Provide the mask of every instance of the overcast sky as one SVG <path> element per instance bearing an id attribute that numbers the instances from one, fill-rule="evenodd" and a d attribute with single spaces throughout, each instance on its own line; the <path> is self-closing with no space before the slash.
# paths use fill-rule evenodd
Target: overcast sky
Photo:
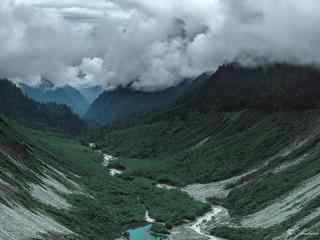
<path id="1" fill-rule="evenodd" d="M 304 64 L 308 63 L 319 64 L 320 60 L 320 4 L 319 0 L 113 0 L 0 0 L 0 76 L 31 84 L 38 83 L 41 75 L 60 85 L 69 84 L 75 86 L 94 85 L 98 84 L 108 88 L 113 88 L 130 83 L 137 89 L 148 91 L 160 90 L 177 84 L 185 78 L 194 77 L 206 71 L 214 71 L 220 65 L 227 62 L 238 61 L 244 64 L 254 64 L 264 62 L 283 61 Z"/>

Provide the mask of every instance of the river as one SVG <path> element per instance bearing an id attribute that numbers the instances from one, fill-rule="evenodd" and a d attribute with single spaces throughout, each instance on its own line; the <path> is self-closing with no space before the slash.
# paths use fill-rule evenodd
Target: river
<path id="1" fill-rule="evenodd" d="M 126 232 L 129 234 L 129 240 L 162 240 L 166 239 L 171 240 L 220 240 L 222 239 L 209 235 L 206 230 L 209 223 L 215 220 L 219 221 L 227 219 L 229 215 L 227 210 L 220 206 L 212 206 L 211 211 L 204 215 L 198 218 L 193 222 L 179 226 L 175 228 L 171 231 L 171 234 L 166 237 L 160 236 L 155 236 L 151 231 L 152 223 L 157 220 L 150 218 L 148 210 L 146 212 L 145 221 L 150 224 L 140 227 L 130 229 Z M 201 185 L 200 184 L 196 184 L 188 186 L 181 190 L 186 192 L 196 200 L 206 202 L 206 198 L 211 196 L 207 195 L 209 194 L 217 195 L 214 193 L 218 192 L 220 196 L 221 194 L 226 195 L 229 193 L 224 192 L 226 184 L 230 182 L 228 181 L 221 182 Z M 111 162 L 116 159 L 112 156 L 107 154 L 103 154 L 104 159 L 102 163 L 104 167 L 108 168 Z M 177 189 L 176 187 L 163 184 L 158 184 L 157 187 L 163 189 L 169 190 L 173 189 Z M 121 172 L 113 172 L 111 168 L 110 175 L 115 176 L 123 173 Z"/>
<path id="2" fill-rule="evenodd" d="M 151 233 L 151 229 L 152 225 L 150 224 L 142 227 L 140 227 L 133 229 L 129 229 L 128 231 L 130 240 L 164 240 L 165 238 L 160 236 L 156 236 Z"/>

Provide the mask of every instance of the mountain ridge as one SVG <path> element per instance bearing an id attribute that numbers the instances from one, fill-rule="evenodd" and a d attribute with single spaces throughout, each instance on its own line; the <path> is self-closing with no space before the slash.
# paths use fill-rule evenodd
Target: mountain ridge
<path id="1" fill-rule="evenodd" d="M 4 79 L 0 81 L 0 101 L 1 103 L 0 114 L 22 121 L 26 121 L 33 125 L 41 128 L 45 128 L 49 127 L 54 128 L 59 131 L 64 131 L 71 134 L 79 134 L 86 128 L 86 124 L 75 114 L 72 111 L 68 106 L 64 105 L 60 105 L 53 103 L 39 103 L 26 96 L 22 93 L 21 89 L 8 80 Z"/>
<path id="2" fill-rule="evenodd" d="M 307 240 L 319 238 L 320 210 L 319 179 L 320 165 L 318 160 L 320 155 L 319 106 L 319 71 L 313 67 L 278 64 L 261 67 L 247 68 L 232 64 L 222 67 L 208 78 L 193 84 L 191 91 L 177 101 L 177 104 L 156 113 L 150 113 L 141 118 L 125 124 L 106 127 L 90 136 L 89 139 L 96 142 L 99 147 L 117 158 L 112 165 L 124 169 L 127 177 L 143 177 L 151 179 L 168 188 L 182 189 L 196 199 L 212 205 L 212 219 L 199 220 L 196 227 L 202 232 L 213 237 L 231 240 L 293 240 L 298 239 Z M 188 224 L 173 228 L 170 240 L 182 240 L 188 236 L 192 239 L 203 239 L 203 234 L 196 235 Z"/>
<path id="3" fill-rule="evenodd" d="M 29 86 L 25 84 L 19 84 L 20 87 L 25 94 L 36 101 L 42 103 L 51 103 L 64 104 L 70 107 L 73 111 L 81 116 L 85 113 L 89 106 L 89 102 L 87 100 L 80 92 L 80 91 L 74 88 L 69 85 L 67 85 L 60 87 L 55 87 L 53 83 L 48 80 L 42 80 L 40 85 L 36 86 Z"/>
<path id="4" fill-rule="evenodd" d="M 112 91 L 106 91 L 101 94 L 91 105 L 88 111 L 85 115 L 85 119 L 98 121 L 106 124 L 110 124 L 119 121 L 124 121 L 129 118 L 145 114 L 146 113 L 156 111 L 175 103 L 175 100 L 186 92 L 190 85 L 190 82 L 187 80 L 181 84 L 175 87 L 172 87 L 163 91 L 153 92 L 144 92 L 133 89 L 129 87 L 120 87 Z"/>

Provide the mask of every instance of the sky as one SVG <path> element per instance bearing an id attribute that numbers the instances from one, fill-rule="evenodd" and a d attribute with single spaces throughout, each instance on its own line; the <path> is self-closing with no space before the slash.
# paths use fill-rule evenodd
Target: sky
<path id="1" fill-rule="evenodd" d="M 45 77 L 59 86 L 67 84 L 77 87 L 100 85 L 107 89 L 130 85 L 136 89 L 144 91 L 159 91 L 178 84 L 185 79 L 193 78 L 207 71 L 214 71 L 222 64 L 236 61 L 246 66 L 276 62 L 287 62 L 297 64 L 320 64 L 320 27 L 320 0 L 112 0 L 0 0 L 0 78 L 8 78 L 14 81 L 34 85 L 39 84 L 41 77 Z"/>

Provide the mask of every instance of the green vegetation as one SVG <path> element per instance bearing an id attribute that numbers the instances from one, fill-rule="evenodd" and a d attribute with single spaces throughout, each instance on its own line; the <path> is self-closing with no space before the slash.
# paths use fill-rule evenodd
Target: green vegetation
<path id="1" fill-rule="evenodd" d="M 296 166 L 292 167 L 287 170 L 280 173 L 270 173 L 257 178 L 252 184 L 245 185 L 232 191 L 227 200 L 225 205 L 230 208 L 235 215 L 244 215 L 256 212 L 271 203 L 275 199 L 293 189 L 306 179 L 310 178 L 320 173 L 320 164 L 318 160 L 318 156 L 314 156 L 309 160 L 303 163 Z M 319 145 L 317 150 L 319 154 Z"/>
<path id="2" fill-rule="evenodd" d="M 261 229 L 256 229 L 238 228 L 224 227 L 220 227 L 215 229 L 210 233 L 215 236 L 216 236 L 230 240 L 255 240 L 272 239 L 272 235 L 269 230 Z"/>
<path id="3" fill-rule="evenodd" d="M 11 187 L 6 189 L 6 192 L 9 192 L 10 197 L 24 206 L 28 208 L 35 207 L 35 204 L 28 193 L 28 187 L 27 183 L 40 183 L 40 177 L 44 168 L 43 164 L 39 161 L 35 161 L 34 157 L 38 152 L 29 145 L 26 140 L 25 137 L 18 132 L 8 124 L 8 122 L 0 118 L 0 158 L 1 166 L 0 170 L 1 178 L 11 185 Z M 0 202 L 5 203 L 3 196 L 0 196 Z M 14 160 L 10 159 L 11 154 L 16 156 Z M 22 164 L 27 167 L 25 168 L 17 167 Z"/>
<path id="4" fill-rule="evenodd" d="M 34 101 L 23 94 L 21 90 L 12 83 L 7 80 L 0 79 L 0 103 L 1 101 L 0 115 L 4 115 L 17 120 L 24 121 L 24 124 L 32 125 L 34 127 L 54 131 L 58 131 L 69 134 L 79 134 L 86 129 L 86 125 L 77 115 L 72 112 L 70 108 L 65 105 L 59 105 L 54 103 L 42 104 Z"/>
<path id="5" fill-rule="evenodd" d="M 166 228 L 159 225 L 153 225 L 153 231 L 162 232 L 186 220 L 192 220 L 208 210 L 208 205 L 193 201 L 186 193 L 174 190 L 162 190 L 155 186 L 158 182 L 181 186 L 197 182 L 206 183 L 227 179 L 258 168 L 258 171 L 229 186 L 231 191 L 226 201 L 218 200 L 229 209 L 232 217 L 236 220 L 262 209 L 290 191 L 306 180 L 320 173 L 320 164 L 318 160 L 320 149 L 318 128 L 320 112 L 316 108 L 318 104 L 318 72 L 313 69 L 282 65 L 268 66 L 264 68 L 246 69 L 233 65 L 221 67 L 217 73 L 210 77 L 210 81 L 198 81 L 186 97 L 180 100 L 177 105 L 164 112 L 147 114 L 143 118 L 93 131 L 83 142 L 94 141 L 104 152 L 119 158 L 111 165 L 126 170 L 123 175 L 116 177 L 109 176 L 108 170 L 102 167 L 102 156 L 75 139 L 71 139 L 61 134 L 34 130 L 12 122 L 0 121 L 0 148 L 5 151 L 0 152 L 0 160 L 4 162 L 1 167 L 14 176 L 12 184 L 20 190 L 14 197 L 20 202 L 31 209 L 38 208 L 50 214 L 63 224 L 86 240 L 113 239 L 129 228 L 142 225 L 147 208 L 152 218 L 164 223 Z M 46 168 L 45 163 L 55 167 L 80 184 L 85 194 L 74 194 L 66 197 L 73 207 L 66 212 L 41 204 L 36 204 L 28 193 L 26 182 L 38 183 L 41 175 Z M 220 227 L 213 230 L 213 234 L 232 240 L 251 239 L 268 240 L 284 232 L 309 214 L 319 206 L 319 198 L 304 204 L 301 210 L 283 223 L 269 229 L 257 229 L 230 227 Z M 15 166 L 4 152 L 13 154 L 32 171 L 22 171 Z M 307 153 L 305 160 L 280 171 L 273 171 L 280 165 L 303 157 Z M 53 118 L 49 117 L 46 121 L 50 127 L 69 128 L 72 121 L 64 126 L 64 117 L 59 118 L 57 125 L 50 124 Z M 17 115 L 10 112 L 5 114 L 19 118 L 25 116 L 25 107 L 21 113 L 18 107 Z M 306 142 L 295 149 L 293 143 L 298 143 L 311 136 Z M 43 119 L 32 113 L 36 123 L 41 123 Z M 316 218 L 305 227 L 311 227 L 320 220 Z M 307 78 L 312 82 L 307 87 L 301 83 Z M 49 106 L 39 105 L 40 108 Z M 230 87 L 236 91 L 229 91 Z M 0 198 L 1 203 L 6 201 Z"/>
<path id="6" fill-rule="evenodd" d="M 307 204 L 297 213 L 281 224 L 269 228 L 263 229 L 255 228 L 229 227 L 228 226 L 215 228 L 211 233 L 216 236 L 230 240 L 266 240 L 273 239 L 278 236 L 282 234 L 286 234 L 287 230 L 293 227 L 297 222 L 315 211 L 319 207 L 320 201 L 319 197 Z M 319 228 L 313 229 L 313 226 L 320 222 L 320 217 L 316 217 L 316 218 L 304 225 L 299 226 L 305 229 L 311 229 L 314 234 L 310 235 L 303 235 L 303 234 L 299 237 L 301 231 L 297 231 L 293 233 L 292 237 L 295 236 L 295 239 L 307 240 L 312 239 L 319 239 Z"/>
<path id="7" fill-rule="evenodd" d="M 165 225 L 164 225 L 160 223 L 154 223 L 152 226 L 151 231 L 157 234 L 161 234 L 166 235 L 170 234 L 170 233 Z"/>
<path id="8" fill-rule="evenodd" d="M 318 110 L 281 112 L 266 112 L 254 110 L 247 110 L 239 112 L 226 112 L 192 113 L 173 117 L 166 113 L 145 118 L 144 121 L 137 122 L 132 126 L 105 129 L 104 138 L 97 142 L 108 152 L 120 156 L 126 156 L 126 158 L 121 158 L 115 163 L 127 167 L 127 175 L 132 176 L 146 177 L 155 181 L 180 185 L 198 182 L 206 183 L 235 176 L 255 168 L 261 169 L 256 173 L 240 180 L 235 187 L 244 181 L 248 184 L 241 185 L 233 189 L 226 201 L 219 203 L 224 205 L 229 209 L 232 216 L 238 218 L 257 211 L 272 203 L 277 198 L 287 193 L 307 179 L 320 173 L 320 167 L 318 159 L 320 151 L 319 136 L 315 127 L 318 122 L 319 114 Z M 283 224 L 271 229 L 249 229 L 226 227 L 214 229 L 214 235 L 229 239 L 247 239 L 268 240 L 286 231 L 309 212 L 319 206 L 319 202 L 315 201 L 312 206 L 308 206 L 298 215 Z M 302 162 L 274 174 L 271 170 L 286 162 L 293 161 L 305 155 L 308 152 L 308 157 Z M 308 138 L 305 144 L 295 150 L 294 143 L 298 144 Z M 278 154 L 285 149 L 287 154 Z M 154 146 L 152 153 L 150 153 L 150 146 Z M 261 165 L 269 160 L 271 160 L 267 165 Z"/>
<path id="9" fill-rule="evenodd" d="M 247 172 L 254 169 L 258 171 L 243 178 L 234 184 L 230 184 L 231 192 L 227 199 L 218 201 L 229 209 L 232 217 L 237 219 L 262 209 L 295 188 L 304 181 L 320 173 L 319 157 L 319 136 L 317 127 L 319 116 L 319 71 L 311 67 L 306 67 L 278 64 L 254 68 L 244 68 L 235 64 L 222 66 L 213 76 L 204 76 L 193 84 L 191 89 L 176 105 L 164 112 L 147 114 L 142 118 L 125 123 L 120 122 L 93 133 L 87 138 L 97 143 L 106 152 L 119 158 L 115 165 L 125 168 L 127 177 L 146 178 L 152 181 L 182 186 L 193 183 L 206 183 L 227 179 Z M 268 240 L 283 233 L 319 204 L 316 200 L 312 206 L 305 206 L 301 212 L 284 223 L 271 229 L 249 229 L 225 227 L 215 229 L 213 234 L 229 239 L 261 239 Z M 284 163 L 292 162 L 302 157 L 308 152 L 306 159 L 281 171 L 272 171 Z M 308 136 L 314 136 L 296 149 L 294 143 L 305 141 Z"/>
<path id="10" fill-rule="evenodd" d="M 179 103 L 183 104 L 192 109 L 197 109 L 205 113 L 213 108 L 219 111 L 238 111 L 244 109 L 258 109 L 266 111 L 282 111 L 303 110 L 316 108 L 319 106 L 320 84 L 319 80 L 320 74 L 319 70 L 312 66 L 304 66 L 285 64 L 273 64 L 250 68 L 243 67 L 238 64 L 227 64 L 222 66 L 212 75 L 205 81 L 199 81 L 195 83 L 191 92 L 179 100 Z"/>
<path id="11" fill-rule="evenodd" d="M 212 112 L 206 113 L 192 112 L 171 117 L 170 113 L 164 113 L 137 123 L 133 127 L 123 128 L 106 129 L 103 137 L 99 136 L 94 139 L 105 152 L 121 157 L 117 163 L 126 167 L 129 175 L 146 177 L 154 180 L 181 185 L 197 182 L 205 183 L 228 178 L 242 173 L 257 166 L 268 158 L 274 155 L 295 140 L 301 134 L 305 133 L 312 125 L 318 115 L 317 111 L 271 113 L 253 110 L 248 110 L 240 112 Z"/>
<path id="12" fill-rule="evenodd" d="M 180 224 L 184 219 L 192 219 L 208 210 L 208 206 L 194 201 L 185 193 L 173 190 L 167 191 L 156 188 L 154 182 L 146 178 L 125 176 L 121 177 L 110 177 L 108 171 L 102 167 L 102 156 L 77 141 L 59 134 L 51 134 L 47 132 L 43 132 L 20 126 L 12 121 L 8 126 L 16 125 L 14 129 L 10 127 L 10 135 L 5 122 L 1 122 L 0 131 L 6 137 L 0 138 L 4 144 L 10 139 L 9 135 L 14 136 L 16 143 L 23 149 L 30 148 L 30 158 L 23 158 L 29 168 L 33 170 L 38 170 L 38 175 L 30 173 L 32 177 L 39 181 L 37 176 L 41 176 L 45 167 L 42 162 L 50 165 L 64 173 L 82 186 L 84 194 L 74 194 L 66 196 L 68 201 L 72 205 L 72 209 L 62 211 L 40 203 L 31 198 L 27 190 L 21 195 L 21 199 L 30 209 L 40 209 L 50 214 L 65 226 L 86 240 L 113 239 L 132 226 L 143 224 L 146 209 L 150 209 L 150 215 L 168 226 Z M 7 170 L 18 179 L 17 184 L 30 182 L 28 172 L 24 173 L 14 168 L 10 168 L 10 159 L 5 159 L 5 168 L 8 163 Z M 12 152 L 13 156 L 18 156 L 16 152 Z"/>

